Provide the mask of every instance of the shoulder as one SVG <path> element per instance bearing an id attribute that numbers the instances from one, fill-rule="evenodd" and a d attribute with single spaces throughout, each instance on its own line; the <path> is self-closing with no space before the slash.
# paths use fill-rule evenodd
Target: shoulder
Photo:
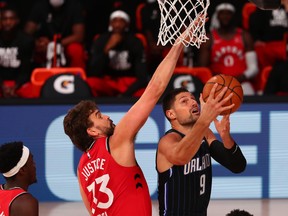
<path id="1" fill-rule="evenodd" d="M 31 194 L 27 192 L 26 192 L 22 194 L 16 198 L 14 202 L 18 203 L 17 204 L 21 203 L 22 204 L 28 205 L 32 204 L 30 205 L 38 204 L 38 200 Z"/>
<path id="2" fill-rule="evenodd" d="M 32 215 L 30 216 L 38 215 L 38 211 L 39 205 L 38 200 L 29 193 L 23 193 L 14 200 L 11 205 L 11 211 L 15 212 L 17 216 L 21 211 L 21 215 Z"/>
<path id="3" fill-rule="evenodd" d="M 164 146 L 167 146 L 167 144 L 169 145 L 170 143 L 174 143 L 180 141 L 182 138 L 181 134 L 177 133 L 179 132 L 173 131 L 169 130 L 171 131 L 166 132 L 166 134 L 160 138 L 159 143 L 159 147 L 162 146 L 165 148 Z"/>

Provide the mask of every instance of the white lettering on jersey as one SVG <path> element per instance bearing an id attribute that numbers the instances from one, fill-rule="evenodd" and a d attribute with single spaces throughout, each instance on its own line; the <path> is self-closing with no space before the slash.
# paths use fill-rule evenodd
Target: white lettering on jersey
<path id="1" fill-rule="evenodd" d="M 198 171 L 201 171 L 211 166 L 210 154 L 206 154 L 202 157 L 201 161 L 199 157 L 195 158 L 192 159 L 189 163 L 185 164 L 184 169 L 184 175 Z"/>
<path id="2" fill-rule="evenodd" d="M 103 212 L 105 213 L 98 214 L 97 216 L 108 216 L 107 212 Z"/>
<path id="3" fill-rule="evenodd" d="M 85 165 L 82 170 L 81 174 L 85 177 L 85 181 L 87 181 L 89 176 L 97 170 L 104 170 L 104 167 L 105 159 L 98 158 L 94 160 L 93 160 Z"/>
<path id="4" fill-rule="evenodd" d="M 129 52 L 126 50 L 120 51 L 110 50 L 109 53 L 110 64 L 109 64 L 112 69 L 117 70 L 127 70 L 131 68 L 132 66 L 130 62 L 129 61 Z"/>
<path id="5" fill-rule="evenodd" d="M 16 47 L 12 47 L 8 48 L 0 48 L 0 65 L 7 68 L 18 68 L 20 66 L 21 62 L 18 58 L 17 60 L 18 54 L 18 48 Z"/>
<path id="6" fill-rule="evenodd" d="M 216 53 L 216 57 L 215 55 L 214 60 L 215 62 L 219 62 L 221 58 L 225 57 L 224 62 L 223 62 L 225 66 L 229 67 L 233 66 L 235 61 L 233 56 L 237 55 L 236 56 L 240 59 L 243 59 L 244 57 L 244 55 L 243 50 L 239 49 L 237 46 L 233 46 L 227 45 L 229 46 L 224 46 L 219 50 Z M 230 58 L 226 59 L 228 55 L 228 57 Z"/>

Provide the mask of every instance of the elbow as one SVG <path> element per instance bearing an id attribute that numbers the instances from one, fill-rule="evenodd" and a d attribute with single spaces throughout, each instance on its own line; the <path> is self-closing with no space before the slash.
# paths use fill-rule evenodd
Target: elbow
<path id="1" fill-rule="evenodd" d="M 238 174 L 244 172 L 246 168 L 247 164 L 247 162 L 245 158 L 240 162 L 236 163 L 235 165 L 231 171 L 236 174 Z"/>

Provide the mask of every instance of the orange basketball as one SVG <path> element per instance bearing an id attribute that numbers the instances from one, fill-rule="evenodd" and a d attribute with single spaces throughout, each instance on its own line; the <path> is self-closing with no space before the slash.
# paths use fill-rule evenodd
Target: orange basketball
<path id="1" fill-rule="evenodd" d="M 243 90 L 241 85 L 237 79 L 232 76 L 228 75 L 220 74 L 214 76 L 207 81 L 203 88 L 202 95 L 204 101 L 206 102 L 206 101 L 209 96 L 211 90 L 215 83 L 219 83 L 215 92 L 215 97 L 220 93 L 223 87 L 227 86 L 228 88 L 222 99 L 228 96 L 231 92 L 234 93 L 233 96 L 225 105 L 226 106 L 234 103 L 235 104 L 233 108 L 224 112 L 223 112 L 219 115 L 224 115 L 233 113 L 234 112 L 239 108 L 243 101 Z"/>

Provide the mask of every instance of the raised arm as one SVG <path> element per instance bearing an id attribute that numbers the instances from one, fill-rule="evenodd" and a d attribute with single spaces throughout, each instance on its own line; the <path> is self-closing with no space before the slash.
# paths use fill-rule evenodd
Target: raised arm
<path id="1" fill-rule="evenodd" d="M 143 94 L 139 99 L 130 109 L 120 121 L 115 128 L 114 133 L 110 139 L 110 147 L 111 153 L 113 157 L 119 164 L 127 166 L 135 165 L 135 161 L 134 142 L 136 135 L 140 129 L 144 124 L 161 96 L 166 88 L 171 78 L 175 68 L 177 62 L 181 52 L 182 52 L 184 45 L 176 41 L 174 46 L 172 46 L 170 50 L 166 56 L 157 68 L 147 86 Z M 198 19 L 201 21 L 202 19 Z"/>
<path id="2" fill-rule="evenodd" d="M 134 140 L 135 136 L 139 130 L 143 125 L 164 91 L 165 90 L 170 79 L 173 73 L 179 56 L 183 48 L 182 43 L 172 47 L 167 55 L 160 64 L 154 73 L 146 88 L 144 93 L 139 99 L 131 108 L 118 124 L 115 129 L 115 133 L 117 133 L 117 137 L 121 136 L 122 139 L 129 139 L 130 141 Z M 126 129 L 129 128 L 129 130 Z"/>
<path id="3" fill-rule="evenodd" d="M 144 124 L 149 116 L 151 112 L 166 88 L 171 77 L 173 73 L 179 56 L 183 48 L 183 44 L 177 44 L 179 45 L 173 46 L 167 55 L 160 64 L 154 73 L 146 88 L 144 93 L 139 99 L 131 108 L 120 121 L 115 128 L 114 133 L 110 138 L 110 147 L 111 153 L 114 159 L 120 164 L 124 166 L 130 166 L 135 165 L 134 141 L 137 133 Z"/>

